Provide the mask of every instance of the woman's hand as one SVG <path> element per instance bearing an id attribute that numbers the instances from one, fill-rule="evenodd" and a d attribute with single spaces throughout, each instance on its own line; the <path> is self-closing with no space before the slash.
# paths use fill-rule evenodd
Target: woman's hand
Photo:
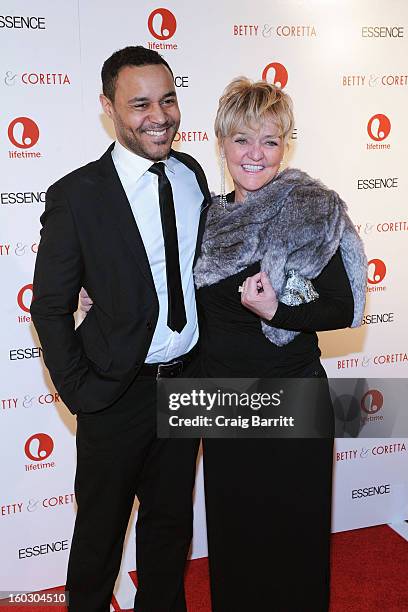
<path id="1" fill-rule="evenodd" d="M 84 313 L 85 317 L 89 311 L 92 307 L 93 306 L 93 302 L 91 298 L 89 296 L 84 288 L 81 288 L 80 294 L 79 307 L 79 309 Z"/>
<path id="2" fill-rule="evenodd" d="M 278 301 L 274 290 L 266 273 L 263 271 L 245 279 L 242 289 L 241 300 L 242 305 L 256 314 L 260 317 L 267 320 L 271 320 L 275 314 L 278 306 Z"/>

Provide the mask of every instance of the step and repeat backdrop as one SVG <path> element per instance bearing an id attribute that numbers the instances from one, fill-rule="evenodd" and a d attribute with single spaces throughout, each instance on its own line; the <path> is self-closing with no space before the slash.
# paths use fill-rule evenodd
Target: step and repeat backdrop
<path id="1" fill-rule="evenodd" d="M 173 69 L 183 119 L 174 146 L 195 156 L 205 168 L 212 191 L 219 191 L 219 166 L 213 124 L 219 96 L 230 79 L 240 75 L 273 81 L 292 95 L 297 123 L 285 164 L 301 168 L 340 192 L 366 248 L 369 264 L 365 321 L 360 329 L 319 334 L 327 374 L 337 380 L 354 379 L 346 393 L 339 389 L 335 416 L 346 434 L 336 442 L 333 530 L 338 531 L 408 519 L 408 441 L 395 426 L 395 405 L 407 396 L 408 349 L 406 319 L 408 296 L 406 267 L 408 220 L 405 207 L 408 193 L 405 147 L 408 137 L 406 114 L 408 99 L 408 6 L 404 0 L 379 1 L 309 0 L 194 2 L 170 1 L 163 5 L 150 1 L 67 0 L 63 2 L 4 0 L 0 17 L 0 92 L 0 268 L 2 289 L 0 307 L 0 414 L 2 438 L 2 460 L 0 490 L 0 534 L 2 545 L 1 591 L 39 589 L 63 584 L 75 512 L 73 485 L 75 465 L 75 420 L 63 405 L 44 368 L 41 347 L 30 319 L 32 279 L 46 189 L 51 183 L 74 168 L 100 156 L 114 137 L 111 124 L 102 114 L 99 103 L 101 63 L 114 51 L 127 45 L 141 44 L 162 53 Z M 134 523 L 137 512 L 136 502 L 112 608 L 118 611 L 131 605 L 135 579 Z M 201 469 L 199 465 L 195 500 L 196 512 L 192 557 L 207 555 Z M 363 424 L 365 438 L 356 437 Z"/>

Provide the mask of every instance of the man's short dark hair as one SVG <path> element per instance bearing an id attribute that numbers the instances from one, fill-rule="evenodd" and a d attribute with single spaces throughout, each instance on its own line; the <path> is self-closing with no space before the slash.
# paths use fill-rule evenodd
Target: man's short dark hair
<path id="1" fill-rule="evenodd" d="M 168 64 L 160 54 L 153 50 L 148 49 L 142 46 L 129 46 L 115 52 L 104 62 L 101 73 L 103 90 L 103 94 L 113 102 L 114 102 L 116 82 L 120 69 L 126 66 L 137 66 L 156 65 L 161 64 L 167 67 L 173 77 L 173 72 Z"/>

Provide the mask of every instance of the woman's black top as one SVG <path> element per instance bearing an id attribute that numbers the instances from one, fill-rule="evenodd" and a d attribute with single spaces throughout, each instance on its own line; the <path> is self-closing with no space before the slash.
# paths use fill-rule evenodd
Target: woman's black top
<path id="1" fill-rule="evenodd" d="M 320 357 L 320 353 L 316 331 L 337 329 L 350 326 L 353 318 L 354 301 L 348 277 L 338 250 L 318 277 L 313 280 L 313 284 L 320 297 L 313 302 L 296 306 L 290 306 L 280 303 L 270 324 L 278 328 L 300 331 L 293 341 L 281 347 L 272 343 L 262 332 L 260 317 L 241 305 L 241 294 L 238 289 L 245 279 L 260 271 L 260 263 L 256 262 L 245 269 L 212 285 L 204 286 L 197 290 L 197 299 L 200 316 L 200 336 L 203 350 L 205 375 L 215 377 L 254 377 L 301 376 L 306 367 Z"/>

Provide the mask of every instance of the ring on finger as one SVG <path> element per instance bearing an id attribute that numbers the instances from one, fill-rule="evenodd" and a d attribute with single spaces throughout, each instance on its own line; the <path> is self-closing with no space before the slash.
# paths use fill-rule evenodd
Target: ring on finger
<path id="1" fill-rule="evenodd" d="M 246 283 L 246 279 L 241 283 L 243 284 L 238 287 L 238 291 L 239 293 L 243 293 L 245 290 Z"/>

